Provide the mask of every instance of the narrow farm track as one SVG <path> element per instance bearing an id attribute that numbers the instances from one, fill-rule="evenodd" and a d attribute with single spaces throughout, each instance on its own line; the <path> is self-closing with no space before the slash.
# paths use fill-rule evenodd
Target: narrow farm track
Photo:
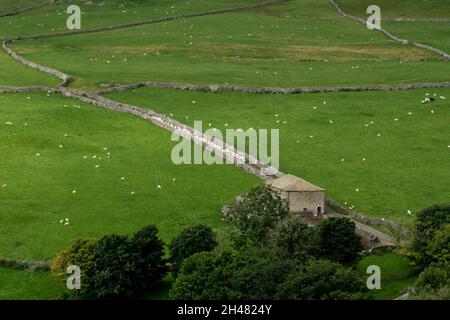
<path id="1" fill-rule="evenodd" d="M 377 30 L 382 33 L 389 38 L 404 45 L 411 45 L 415 47 L 427 50 L 434 53 L 438 54 L 447 60 L 450 60 L 450 55 L 447 53 L 441 50 L 424 44 L 409 40 L 400 38 L 395 36 L 388 31 L 382 28 Z M 361 24 L 366 25 L 366 20 L 355 16 L 350 15 L 344 12 L 336 2 L 335 0 L 330 0 L 330 2 L 336 9 L 339 14 L 345 18 L 349 19 L 353 21 L 361 23 Z"/>
<path id="2" fill-rule="evenodd" d="M 365 86 L 311 87 L 286 88 L 280 87 L 264 87 L 260 88 L 228 85 L 204 85 L 170 82 L 143 82 L 110 88 L 92 93 L 83 92 L 69 88 L 71 76 L 55 69 L 49 68 L 27 60 L 12 50 L 7 44 L 15 41 L 66 36 L 107 31 L 163 22 L 172 20 L 234 12 L 267 6 L 285 2 L 287 0 L 273 0 L 254 5 L 173 16 L 143 21 L 76 31 L 4 38 L 2 46 L 3 50 L 15 60 L 29 67 L 59 78 L 62 82 L 55 88 L 41 86 L 29 87 L 20 87 L 6 86 L 0 87 L 0 93 L 11 93 L 44 91 L 61 94 L 67 97 L 112 110 L 129 113 L 149 121 L 160 127 L 172 132 L 176 131 L 182 136 L 191 140 L 209 150 L 213 150 L 224 157 L 231 160 L 234 164 L 263 179 L 271 179 L 273 175 L 266 172 L 273 173 L 273 169 L 239 152 L 232 146 L 217 143 L 209 137 L 197 132 L 190 127 L 151 110 L 107 99 L 101 95 L 113 92 L 127 90 L 145 86 L 152 87 L 214 92 L 229 91 L 258 94 L 271 93 L 289 94 L 364 91 L 386 91 L 425 88 L 450 88 L 450 82 L 436 83 L 423 83 L 388 85 Z M 423 44 L 396 37 L 382 28 L 380 31 L 393 40 L 405 45 L 409 45 L 428 50 L 440 55 L 446 60 L 450 60 L 450 55 L 443 51 Z M 358 223 L 358 228 L 379 238 L 383 244 L 391 243 L 391 237 L 362 224 Z M 334 0 L 329 1 L 343 17 L 365 24 L 363 19 L 351 16 L 342 11 Z M 254 160 L 255 164 L 245 164 L 249 160 Z M 282 176 L 283 172 L 276 172 L 275 176 Z M 329 198 L 327 202 L 333 202 Z"/>

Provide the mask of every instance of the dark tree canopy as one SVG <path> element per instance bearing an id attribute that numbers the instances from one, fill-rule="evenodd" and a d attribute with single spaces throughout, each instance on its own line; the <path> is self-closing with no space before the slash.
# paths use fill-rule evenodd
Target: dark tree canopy
<path id="1" fill-rule="evenodd" d="M 360 257 L 359 254 L 363 248 L 360 237 L 355 233 L 355 223 L 347 218 L 329 218 L 321 221 L 317 226 L 316 258 L 325 259 L 337 262 L 347 266 L 354 265 Z"/>
<path id="2" fill-rule="evenodd" d="M 267 250 L 258 249 L 254 251 L 245 251 L 235 254 L 225 252 L 221 253 L 216 251 L 199 253 L 188 258 L 183 265 L 179 275 L 172 287 L 170 293 L 171 299 L 215 299 L 236 299 L 240 300 L 283 299 L 352 299 L 359 298 L 366 288 L 358 273 L 352 269 L 330 261 L 318 261 L 310 260 L 303 265 L 296 260 L 290 259 L 281 259 Z"/>
<path id="3" fill-rule="evenodd" d="M 138 231 L 131 237 L 129 246 L 134 269 L 133 278 L 133 286 L 135 290 L 140 290 L 152 288 L 158 286 L 166 271 L 162 266 L 164 262 L 162 258 L 164 255 L 164 242 L 158 238 L 158 229 L 153 224 Z"/>
<path id="4" fill-rule="evenodd" d="M 195 254 L 186 260 L 182 267 L 179 275 L 172 287 L 170 294 L 171 298 L 176 299 L 228 299 L 232 300 L 251 299 L 273 299 L 277 291 L 279 284 L 296 268 L 296 264 L 290 260 L 281 260 L 276 258 L 269 252 L 263 252 L 259 251 L 253 252 L 249 251 L 236 254 L 225 252 L 221 253 L 213 252 Z"/>
<path id="5" fill-rule="evenodd" d="M 271 252 L 267 250 L 254 250 L 256 251 L 242 252 L 233 263 L 230 263 L 225 270 L 227 270 L 226 274 L 232 274 L 231 279 L 231 286 L 235 292 L 234 296 L 241 300 L 263 300 L 274 299 L 280 285 L 289 275 L 289 274 L 297 270 L 298 262 L 291 259 L 280 259 Z"/>
<path id="6" fill-rule="evenodd" d="M 178 273 L 183 261 L 195 253 L 211 251 L 216 248 L 218 244 L 214 232 L 208 225 L 198 224 L 185 229 L 177 236 L 173 239 L 169 246 L 170 254 L 170 260 L 172 264 L 172 271 L 175 275 Z"/>
<path id="7" fill-rule="evenodd" d="M 272 245 L 275 249 L 275 251 L 280 257 L 285 259 L 287 258 L 302 261 L 309 259 L 315 255 L 316 247 L 316 237 L 315 228 L 309 226 L 298 217 L 291 217 L 279 222 L 271 236 L 271 241 Z"/>
<path id="8" fill-rule="evenodd" d="M 429 246 L 438 231 L 450 223 L 450 205 L 437 205 L 423 210 L 417 214 L 417 219 L 414 230 L 414 235 L 413 248 L 417 255 L 419 267 L 423 269 L 433 262 L 434 258 L 429 252 Z"/>
<path id="9" fill-rule="evenodd" d="M 129 289 L 132 287 L 131 274 L 133 268 L 131 256 L 129 249 L 129 240 L 127 236 L 115 235 L 108 235 L 99 240 L 94 250 L 93 261 L 93 266 L 87 273 L 90 291 L 91 289 L 93 294 L 99 298 L 117 295 L 121 296 L 127 294 Z"/>
<path id="10" fill-rule="evenodd" d="M 363 280 L 357 271 L 334 262 L 328 261 L 317 261 L 311 260 L 297 272 L 291 274 L 285 282 L 281 284 L 280 289 L 276 298 L 291 300 L 324 300 L 337 299 L 341 300 L 346 299 L 361 299 L 367 288 Z"/>
<path id="11" fill-rule="evenodd" d="M 179 274 L 170 291 L 170 298 L 178 300 L 222 299 L 231 295 L 229 287 L 226 285 L 230 279 L 220 272 L 224 266 L 234 258 L 233 254 L 225 253 L 214 252 L 203 252 L 195 254 L 185 260 L 182 266 Z"/>
<path id="12" fill-rule="evenodd" d="M 90 291 L 90 295 L 100 298 L 119 296 L 127 296 L 139 291 L 157 286 L 160 282 L 165 272 L 165 268 L 162 265 L 164 252 L 163 243 L 157 236 L 157 229 L 154 225 L 145 227 L 136 233 L 131 237 L 119 235 L 109 235 L 102 238 L 98 241 L 93 251 L 92 266 L 87 273 L 87 278 Z"/>

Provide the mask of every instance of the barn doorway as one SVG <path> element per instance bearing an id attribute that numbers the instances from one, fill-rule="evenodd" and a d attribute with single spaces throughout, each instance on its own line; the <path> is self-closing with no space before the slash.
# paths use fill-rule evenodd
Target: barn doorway
<path id="1" fill-rule="evenodd" d="M 317 209 L 317 213 L 319 213 L 319 215 L 322 211 L 322 210 L 321 206 L 318 206 Z"/>

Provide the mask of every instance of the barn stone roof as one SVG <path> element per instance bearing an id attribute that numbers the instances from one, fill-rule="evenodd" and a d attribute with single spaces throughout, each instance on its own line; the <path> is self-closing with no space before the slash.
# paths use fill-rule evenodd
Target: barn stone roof
<path id="1" fill-rule="evenodd" d="M 323 191 L 325 190 L 305 180 L 293 175 L 288 174 L 281 177 L 267 182 L 267 184 L 274 188 L 284 191 L 291 192 L 308 192 Z"/>

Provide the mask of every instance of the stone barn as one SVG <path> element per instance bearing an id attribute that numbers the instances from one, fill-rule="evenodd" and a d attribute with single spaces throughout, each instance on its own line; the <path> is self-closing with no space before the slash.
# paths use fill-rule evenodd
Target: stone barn
<path id="1" fill-rule="evenodd" d="M 319 187 L 314 185 L 307 181 L 293 175 L 288 174 L 278 178 L 267 182 L 267 184 L 280 193 L 281 197 L 285 198 L 288 202 L 291 213 L 313 215 L 313 216 L 322 215 L 325 213 L 325 190 Z"/>

